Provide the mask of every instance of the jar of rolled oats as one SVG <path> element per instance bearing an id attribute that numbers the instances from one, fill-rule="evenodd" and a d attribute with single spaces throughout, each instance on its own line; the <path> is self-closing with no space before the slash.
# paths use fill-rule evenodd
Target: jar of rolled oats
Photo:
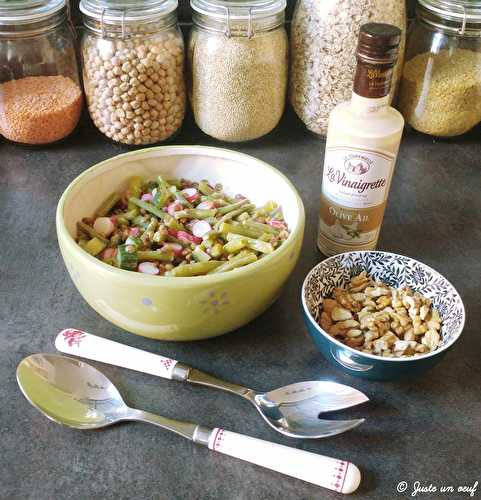
<path id="1" fill-rule="evenodd" d="M 185 113 L 184 46 L 182 35 L 177 23 L 177 0 L 144 0 L 140 1 L 110 0 L 81 0 L 80 7 L 86 28 L 81 46 L 85 92 L 90 116 L 99 130 L 114 141 L 132 145 L 142 145 L 163 142 L 172 137 L 181 127 Z"/>
<path id="2" fill-rule="evenodd" d="M 402 66 L 405 42 L 406 8 L 404 0 L 334 0 L 327 2 L 323 0 L 298 0 L 293 17 L 290 38 L 290 78 L 289 99 L 296 113 L 310 131 L 322 136 L 326 135 L 329 116 L 332 110 L 339 104 L 350 99 L 356 66 L 356 49 L 360 28 L 365 23 L 374 22 L 391 24 L 401 29 L 402 33 L 398 62 L 394 70 L 391 100 L 396 92 Z"/>

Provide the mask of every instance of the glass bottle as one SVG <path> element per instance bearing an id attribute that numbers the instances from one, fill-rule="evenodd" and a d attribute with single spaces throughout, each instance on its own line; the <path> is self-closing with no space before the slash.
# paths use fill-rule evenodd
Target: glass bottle
<path id="1" fill-rule="evenodd" d="M 126 2 L 122 0 L 81 0 L 80 7 L 86 28 L 81 45 L 85 91 L 90 115 L 94 123 L 101 132 L 114 141 L 131 145 L 144 145 L 162 142 L 172 138 L 181 127 L 185 112 L 184 53 L 183 38 L 177 23 L 177 0 L 144 0 L 136 2 Z"/>
<path id="2" fill-rule="evenodd" d="M 218 0 L 191 0 L 194 24 L 189 43 L 189 93 L 196 123 L 203 132 L 221 141 L 236 142 L 252 140 L 267 134 L 276 127 L 284 111 L 287 87 L 288 67 L 288 43 L 284 23 L 285 0 L 248 0 L 241 2 Z"/>
<path id="3" fill-rule="evenodd" d="M 69 21 L 66 0 L 20 0 L 16 1 L 0 0 L 0 134 L 10 141 L 23 144 L 36 145 L 52 143 L 62 139 L 67 136 L 75 129 L 80 117 L 82 105 L 82 96 L 75 50 L 75 33 Z"/>
<path id="4" fill-rule="evenodd" d="M 401 32 L 398 28 L 388 24 L 368 23 L 361 27 L 356 55 L 358 61 L 351 100 L 338 105 L 331 113 L 327 136 L 321 194 L 318 245 L 320 251 L 327 256 L 349 251 L 375 249 L 379 235 L 404 124 L 403 116 L 388 104 L 393 70 L 397 58 Z"/>

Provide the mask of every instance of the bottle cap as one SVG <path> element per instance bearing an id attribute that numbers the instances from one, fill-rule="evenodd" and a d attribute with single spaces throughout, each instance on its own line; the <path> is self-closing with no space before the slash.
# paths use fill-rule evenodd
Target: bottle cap
<path id="1" fill-rule="evenodd" d="M 379 64 L 384 65 L 395 64 L 398 56 L 399 46 L 401 39 L 401 30 L 397 27 L 389 24 L 379 23 L 368 23 L 361 26 L 356 54 L 359 61 L 371 64 Z"/>

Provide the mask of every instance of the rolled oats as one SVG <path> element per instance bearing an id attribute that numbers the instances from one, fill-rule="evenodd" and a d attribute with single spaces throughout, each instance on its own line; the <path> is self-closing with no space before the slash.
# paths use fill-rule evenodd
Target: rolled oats
<path id="1" fill-rule="evenodd" d="M 399 60 L 394 72 L 392 96 L 396 89 L 399 78 L 399 68 L 402 68 L 405 37 L 406 14 L 404 1 L 396 0 L 335 0 L 328 2 L 324 0 L 298 0 L 291 27 L 291 65 L 290 100 L 297 114 L 304 122 L 309 130 L 321 135 L 326 135 L 329 114 L 337 104 L 350 99 L 356 65 L 355 54 L 360 26 L 368 22 L 383 22 L 395 25 L 403 31 Z"/>

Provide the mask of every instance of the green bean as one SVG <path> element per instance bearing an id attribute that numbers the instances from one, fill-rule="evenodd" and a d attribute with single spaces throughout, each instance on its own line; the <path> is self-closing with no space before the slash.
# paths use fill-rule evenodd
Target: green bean
<path id="1" fill-rule="evenodd" d="M 169 215 L 167 215 L 164 221 L 165 226 L 169 228 L 170 229 L 181 230 L 185 230 L 185 227 L 178 221 L 174 218 Z"/>
<path id="2" fill-rule="evenodd" d="M 247 209 L 250 209 L 255 208 L 255 205 L 251 204 L 242 207 L 236 210 L 233 210 L 225 214 L 220 218 L 216 224 L 217 229 L 218 228 L 222 222 L 233 219 L 234 218 L 238 215 L 239 215 Z"/>
<path id="3" fill-rule="evenodd" d="M 85 245 L 84 250 L 85 250 L 90 254 L 94 256 L 98 255 L 101 252 L 105 249 L 107 245 L 102 241 L 95 237 L 94 237 Z"/>
<path id="4" fill-rule="evenodd" d="M 79 221 L 81 222 L 77 222 L 77 226 L 78 230 L 85 234 L 86 234 L 92 238 L 96 238 L 107 245 L 109 242 L 109 240 L 100 235 L 95 229 L 87 224 L 83 223 L 85 222 Z"/>
<path id="5" fill-rule="evenodd" d="M 142 192 L 142 178 L 138 176 L 134 176 L 129 179 L 128 183 L 128 187 L 129 197 L 132 198 L 139 198 Z M 135 208 L 135 206 L 129 199 L 128 207 L 129 211 Z"/>
<path id="6" fill-rule="evenodd" d="M 135 205 L 154 215 L 159 218 L 159 219 L 164 220 L 168 214 L 157 208 L 153 205 L 137 198 L 131 198 L 130 197 L 129 202 L 131 202 Z"/>
<path id="7" fill-rule="evenodd" d="M 214 192 L 213 188 L 211 188 L 207 180 L 201 180 L 199 183 L 198 188 L 201 193 L 205 195 L 209 195 L 213 193 L 215 193 Z"/>
<path id="8" fill-rule="evenodd" d="M 215 274 L 233 270 L 233 269 L 247 265 L 252 263 L 256 261 L 258 257 L 253 253 L 242 255 L 242 256 L 232 258 L 232 259 L 227 261 L 220 266 L 208 272 L 208 274 Z"/>
<path id="9" fill-rule="evenodd" d="M 209 261 L 212 257 L 200 247 L 202 246 L 199 245 L 193 250 L 192 255 L 197 262 L 202 262 Z"/>
<path id="10" fill-rule="evenodd" d="M 207 274 L 219 267 L 223 265 L 223 261 L 211 260 L 210 261 L 181 265 L 176 267 L 170 271 L 166 273 L 166 276 L 185 277 L 202 275 Z"/>
<path id="11" fill-rule="evenodd" d="M 253 238 L 257 238 L 261 236 L 263 232 L 257 229 L 253 229 L 237 223 L 233 222 L 222 222 L 219 226 L 219 231 L 224 235 L 230 233 L 234 233 L 236 234 Z"/>
<path id="12" fill-rule="evenodd" d="M 109 197 L 105 199 L 95 213 L 96 217 L 103 217 L 108 215 L 109 213 L 113 208 L 120 200 L 120 196 L 116 193 L 112 193 Z"/>
<path id="13" fill-rule="evenodd" d="M 137 254 L 139 262 L 146 261 L 156 261 L 171 262 L 174 260 L 174 256 L 173 252 L 159 251 L 155 251 L 138 251 Z"/>
<path id="14" fill-rule="evenodd" d="M 154 205 L 158 208 L 161 208 L 166 205 L 171 196 L 171 192 L 169 190 L 170 186 L 168 182 L 167 182 L 160 176 L 158 176 L 157 181 L 158 186 L 157 188 L 157 192 L 154 197 L 153 200 Z"/>
<path id="15" fill-rule="evenodd" d="M 216 209 L 197 209 L 191 208 L 193 209 L 188 209 L 176 211 L 175 216 L 176 219 L 186 218 L 191 219 L 208 219 L 206 218 L 214 217 L 216 213 Z"/>
<path id="16" fill-rule="evenodd" d="M 233 239 L 227 243 L 223 246 L 224 251 L 230 254 L 237 253 L 248 245 L 248 240 L 244 237 L 235 237 L 237 238 Z"/>
<path id="17" fill-rule="evenodd" d="M 251 220 L 247 220 L 249 221 L 243 221 L 242 224 L 246 227 L 253 229 L 256 229 L 260 231 L 269 233 L 276 235 L 280 232 L 279 230 L 269 225 L 253 221 Z"/>
<path id="18" fill-rule="evenodd" d="M 175 186 L 176 188 L 181 189 L 182 187 L 182 182 L 180 179 L 174 178 L 175 179 L 170 179 L 166 181 L 163 182 L 165 182 L 171 186 Z"/>
<path id="19" fill-rule="evenodd" d="M 239 201 L 219 208 L 218 210 L 218 214 L 222 215 L 227 214 L 227 213 L 237 209 L 247 204 L 249 204 L 249 200 L 247 199 L 243 199 Z"/>
<path id="20" fill-rule="evenodd" d="M 229 243 L 234 241 L 242 239 L 247 244 L 243 245 L 251 249 L 261 253 L 268 254 L 274 251 L 273 245 L 269 243 L 261 240 L 245 237 L 240 237 L 237 235 L 232 233 L 228 233 L 226 237 Z"/>
<path id="21" fill-rule="evenodd" d="M 215 243 L 212 247 L 210 251 L 210 253 L 213 258 L 217 258 L 223 255 L 223 246 L 219 243 Z"/>

